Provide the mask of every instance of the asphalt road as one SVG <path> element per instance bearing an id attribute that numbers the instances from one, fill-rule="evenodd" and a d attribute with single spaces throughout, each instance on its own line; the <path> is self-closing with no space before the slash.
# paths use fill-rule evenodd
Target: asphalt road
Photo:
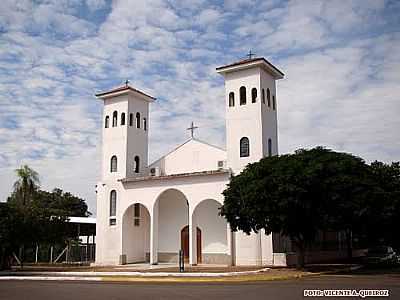
<path id="1" fill-rule="evenodd" d="M 330 275 L 324 276 L 291 280 L 244 283 L 211 284 L 197 283 L 168 283 L 163 284 L 145 283 L 76 282 L 23 281 L 0 281 L 0 299 L 14 300 L 40 300 L 62 300 L 83 299 L 87 300 L 140 299 L 202 299 L 206 300 L 219 299 L 248 299 L 306 299 L 303 295 L 303 289 L 387 289 L 391 292 L 389 298 L 379 298 L 383 299 L 400 299 L 400 275 Z M 362 299 L 357 297 L 340 297 L 341 299 Z M 330 297 L 326 299 L 339 299 L 335 297 Z M 321 297 L 315 298 L 307 297 L 311 299 L 321 299 Z M 376 298 L 364 298 L 368 299 L 378 299 Z"/>

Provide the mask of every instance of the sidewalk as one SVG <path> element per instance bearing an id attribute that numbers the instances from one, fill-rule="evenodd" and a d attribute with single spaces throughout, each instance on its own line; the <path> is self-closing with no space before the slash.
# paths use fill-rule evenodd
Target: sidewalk
<path id="1" fill-rule="evenodd" d="M 176 267 L 170 267 L 162 266 L 156 269 L 148 269 L 144 271 L 130 271 L 118 269 L 120 267 L 114 267 L 115 271 L 20 271 L 0 272 L 0 280 L 51 280 L 68 281 L 72 280 L 83 281 L 108 281 L 131 282 L 222 282 L 254 281 L 277 280 L 300 278 L 306 276 L 312 276 L 354 270 L 360 267 L 356 265 L 316 265 L 304 270 L 299 270 L 287 268 L 271 268 L 241 267 L 203 266 L 189 267 L 187 271 L 182 273 L 177 272 Z"/>

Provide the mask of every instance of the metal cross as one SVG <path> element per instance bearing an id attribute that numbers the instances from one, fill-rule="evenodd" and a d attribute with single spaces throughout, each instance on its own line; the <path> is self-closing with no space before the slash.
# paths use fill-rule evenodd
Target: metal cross
<path id="1" fill-rule="evenodd" d="M 186 129 L 191 131 L 191 138 L 195 137 L 194 136 L 194 130 L 198 128 L 197 126 L 194 126 L 194 122 L 192 120 L 191 125 L 189 128 Z"/>
<path id="2" fill-rule="evenodd" d="M 126 88 L 128 85 L 129 81 L 128 78 L 125 82 Z"/>
<path id="3" fill-rule="evenodd" d="M 248 54 L 246 56 L 250 59 L 254 58 L 252 57 L 255 56 L 255 53 L 252 53 L 251 49 L 250 49 Z"/>

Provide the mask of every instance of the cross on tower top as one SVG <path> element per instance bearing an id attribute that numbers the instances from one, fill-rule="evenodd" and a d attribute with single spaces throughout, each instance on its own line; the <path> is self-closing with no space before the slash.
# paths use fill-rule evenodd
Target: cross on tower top
<path id="1" fill-rule="evenodd" d="M 125 86 L 127 87 L 129 83 L 129 82 L 128 78 L 125 82 Z"/>
<path id="2" fill-rule="evenodd" d="M 249 58 L 247 59 L 252 59 L 255 55 L 256 54 L 252 52 L 251 49 L 250 49 L 248 54 L 246 56 Z"/>
<path id="3" fill-rule="evenodd" d="M 194 126 L 194 122 L 192 120 L 191 125 L 191 126 L 186 129 L 191 131 L 191 138 L 195 137 L 194 136 L 194 130 L 199 128 L 196 126 Z"/>

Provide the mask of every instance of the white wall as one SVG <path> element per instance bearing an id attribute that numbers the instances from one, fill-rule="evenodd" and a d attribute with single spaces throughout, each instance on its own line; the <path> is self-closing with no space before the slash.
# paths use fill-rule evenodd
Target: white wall
<path id="1" fill-rule="evenodd" d="M 127 170 L 126 177 L 134 176 L 138 175 L 134 171 L 134 157 L 137 155 L 140 159 L 139 169 L 139 173 L 143 173 L 148 165 L 148 142 L 149 120 L 149 103 L 144 100 L 138 99 L 130 95 L 129 98 L 129 111 L 127 115 L 127 132 L 128 136 L 126 152 L 127 152 L 126 168 Z M 136 128 L 136 113 L 139 111 L 141 120 L 140 124 L 140 128 Z M 129 115 L 131 112 L 133 115 L 133 125 L 129 127 Z M 147 130 L 144 130 L 143 123 L 143 118 L 146 118 L 147 122 Z"/>
<path id="2" fill-rule="evenodd" d="M 272 144 L 272 155 L 277 155 L 278 153 L 277 113 L 278 99 L 276 95 L 276 82 L 274 78 L 269 74 L 262 69 L 260 74 L 261 78 L 261 88 L 264 88 L 265 92 L 265 104 L 262 105 L 262 120 L 263 152 L 263 157 L 268 156 L 268 139 L 271 138 Z M 267 92 L 267 88 L 269 88 L 271 93 L 271 105 L 272 106 L 268 107 Z M 273 96 L 275 96 L 276 102 L 276 108 L 277 109 L 273 110 Z"/>
<path id="3" fill-rule="evenodd" d="M 126 171 L 126 158 L 127 136 L 127 125 L 121 125 L 121 112 L 128 112 L 128 96 L 125 95 L 120 96 L 104 100 L 102 133 L 102 180 L 115 180 L 122 177 L 125 177 Z M 116 155 L 118 160 L 118 172 L 110 173 L 110 160 L 113 155 Z M 117 125 L 116 127 L 112 127 L 113 112 L 118 111 Z M 106 116 L 109 116 L 109 128 L 105 128 L 105 120 Z"/>
<path id="4" fill-rule="evenodd" d="M 189 200 L 189 214 L 192 215 L 195 208 L 199 203 L 206 199 L 214 199 L 221 204 L 223 203 L 223 197 L 221 193 L 226 187 L 229 179 L 229 173 L 211 175 L 177 178 L 166 180 L 158 180 L 142 181 L 124 184 L 119 182 L 113 183 L 107 183 L 99 182 L 97 190 L 98 194 L 98 204 L 96 262 L 98 264 L 118 264 L 120 255 L 123 254 L 123 245 L 121 238 L 122 220 L 122 216 L 133 203 L 138 202 L 144 205 L 150 213 L 150 218 L 160 212 L 159 220 L 161 224 L 156 225 L 156 231 L 155 238 L 160 244 L 158 248 L 160 252 L 165 251 L 170 251 L 175 252 L 180 249 L 180 231 L 184 225 L 188 223 L 186 218 L 187 212 L 184 206 L 183 198 L 176 192 L 169 195 L 165 196 L 164 192 L 173 189 L 179 190 Z M 112 189 L 117 189 L 117 226 L 109 226 L 109 194 Z M 176 231 L 171 234 L 167 232 L 169 227 L 176 227 Z M 170 209 L 170 207 L 175 207 L 181 212 L 179 217 L 175 214 L 176 210 Z M 225 239 L 227 233 L 225 227 Z M 158 209 L 156 203 L 160 204 Z M 161 198 L 161 202 L 156 200 Z M 229 248 L 225 251 L 229 252 Z"/>
<path id="5" fill-rule="evenodd" d="M 196 172 L 212 170 L 218 170 L 218 161 L 226 161 L 226 152 L 223 150 L 194 139 L 190 139 L 190 140 L 181 145 L 160 159 L 152 163 L 150 167 L 159 167 L 162 175 L 166 175 L 175 174 Z"/>
<path id="6" fill-rule="evenodd" d="M 263 156 L 262 141 L 261 103 L 260 85 L 260 68 L 253 68 L 225 74 L 226 122 L 226 135 L 228 164 L 237 175 L 248 163 L 257 161 Z M 250 144 L 250 157 L 240 157 L 240 139 L 248 136 Z M 247 100 L 245 105 L 240 105 L 240 95 L 239 91 L 241 86 L 246 86 L 246 98 Z M 235 107 L 229 107 L 229 93 L 234 91 L 235 97 Z M 258 94 L 256 103 L 252 103 L 251 92 L 251 88 L 257 88 Z"/>
<path id="7" fill-rule="evenodd" d="M 196 207 L 193 215 L 197 226 L 201 229 L 202 235 L 202 254 L 213 253 L 219 253 L 226 254 L 228 250 L 227 241 L 227 222 L 225 218 L 219 216 L 219 209 L 222 205 L 215 200 L 209 199 L 203 201 Z"/>

